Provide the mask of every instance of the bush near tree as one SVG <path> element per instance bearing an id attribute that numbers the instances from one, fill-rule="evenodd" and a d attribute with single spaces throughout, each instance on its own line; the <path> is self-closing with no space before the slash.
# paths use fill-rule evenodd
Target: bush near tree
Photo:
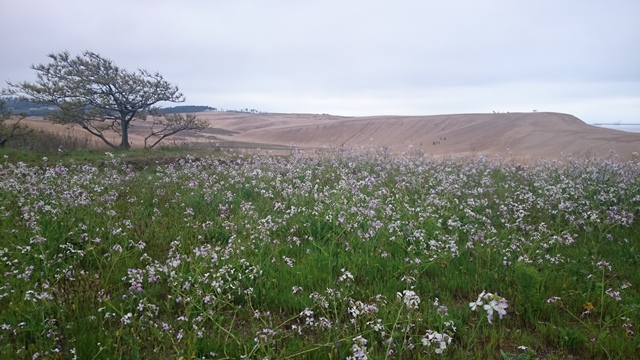
<path id="1" fill-rule="evenodd" d="M 5 100 L 0 97 L 0 148 L 4 148 L 7 142 L 12 139 L 28 136 L 33 132 L 33 130 L 21 122 L 26 116 L 22 114 L 14 119 L 12 111 L 8 108 Z"/>

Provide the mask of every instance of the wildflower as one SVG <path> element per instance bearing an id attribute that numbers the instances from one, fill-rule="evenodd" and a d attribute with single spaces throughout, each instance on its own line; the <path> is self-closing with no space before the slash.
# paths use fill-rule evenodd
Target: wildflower
<path id="1" fill-rule="evenodd" d="M 345 270 L 345 268 L 342 268 L 341 270 L 343 274 L 339 277 L 339 281 L 341 282 L 346 280 L 348 279 L 353 281 L 354 279 L 353 275 L 348 271 Z"/>
<path id="2" fill-rule="evenodd" d="M 628 336 L 632 336 L 634 335 L 634 331 L 632 330 L 633 324 L 631 323 L 629 318 L 625 317 L 621 317 L 622 320 L 627 322 L 622 325 L 622 326 L 626 331 Z"/>
<path id="3" fill-rule="evenodd" d="M 442 354 L 449 344 L 451 343 L 452 339 L 448 334 L 444 333 L 439 333 L 429 329 L 421 341 L 424 346 L 428 346 L 429 347 L 434 344 L 435 348 L 434 352 L 437 354 Z"/>
<path id="4" fill-rule="evenodd" d="M 128 312 L 130 313 L 128 313 L 122 317 L 121 322 L 126 325 L 130 323 L 130 320 L 132 316 L 132 313 Z"/>
<path id="5" fill-rule="evenodd" d="M 305 325 L 311 325 L 309 326 L 315 325 L 316 322 L 314 318 L 313 317 L 313 311 L 309 310 L 309 308 L 305 308 L 300 314 L 299 316 L 303 316 L 305 317 L 304 321 Z"/>
<path id="6" fill-rule="evenodd" d="M 609 296 L 617 301 L 621 301 L 622 299 L 619 291 L 613 291 L 612 288 L 610 288 L 605 291 Z"/>
<path id="7" fill-rule="evenodd" d="M 325 329 L 330 329 L 333 327 L 330 321 L 325 317 L 321 317 L 319 320 L 319 324 L 320 328 Z"/>
<path id="8" fill-rule="evenodd" d="M 358 345 L 363 346 L 367 345 L 368 341 L 360 335 L 355 338 L 351 339 Z"/>
<path id="9" fill-rule="evenodd" d="M 498 313 L 500 320 L 506 315 L 506 308 L 508 307 L 508 303 L 506 299 L 496 294 L 488 293 L 486 294 L 484 290 L 478 297 L 477 301 L 468 304 L 473 312 L 481 305 L 487 314 L 488 323 L 492 324 L 494 312 Z M 485 304 L 483 300 L 488 302 Z"/>
<path id="10" fill-rule="evenodd" d="M 397 295 L 397 299 L 403 301 L 409 310 L 413 310 L 418 308 L 421 301 L 417 294 L 413 291 L 409 290 L 403 290 L 402 293 L 398 292 Z"/>
<path id="11" fill-rule="evenodd" d="M 349 356 L 345 359 L 354 360 L 367 360 L 368 358 L 366 351 L 367 340 L 360 335 L 352 339 L 354 343 L 352 346 L 352 350 L 353 356 Z"/>
<path id="12" fill-rule="evenodd" d="M 406 275 L 402 277 L 401 280 L 402 281 L 406 282 L 408 285 L 412 285 L 416 280 L 415 278 L 411 276 L 406 276 Z"/>
<path id="13" fill-rule="evenodd" d="M 481 294 L 480 294 L 475 302 L 473 302 L 469 303 L 469 307 L 470 307 L 472 311 L 476 311 L 477 306 L 483 306 L 482 297 L 485 296 L 485 291 L 483 290 Z"/>
<path id="14" fill-rule="evenodd" d="M 282 258 L 286 264 L 290 267 L 293 267 L 294 265 L 294 261 L 296 260 L 286 257 L 287 256 L 282 256 Z M 353 278 L 352 276 L 351 278 Z"/>
<path id="15" fill-rule="evenodd" d="M 611 264 L 606 261 L 602 260 L 597 263 L 596 262 L 596 267 L 603 269 L 607 268 L 610 272 L 612 269 Z"/>
<path id="16" fill-rule="evenodd" d="M 492 323 L 493 313 L 495 310 L 498 314 L 500 319 L 502 319 L 506 314 L 506 310 L 505 310 L 508 306 L 507 301 L 502 298 L 498 300 L 500 301 L 495 300 L 495 299 L 490 301 L 489 304 L 483 306 L 483 308 L 487 311 L 489 323 Z"/>
<path id="17" fill-rule="evenodd" d="M 452 320 L 450 321 L 445 321 L 443 324 L 444 326 L 449 328 L 451 329 L 453 333 L 457 332 L 457 327 L 456 327 L 454 322 Z"/>
<path id="18" fill-rule="evenodd" d="M 447 314 L 448 316 L 448 307 L 439 304 L 439 299 L 437 298 L 435 298 L 435 300 L 433 304 L 436 308 L 437 307 L 436 313 L 440 315 L 442 314 L 446 316 Z"/>

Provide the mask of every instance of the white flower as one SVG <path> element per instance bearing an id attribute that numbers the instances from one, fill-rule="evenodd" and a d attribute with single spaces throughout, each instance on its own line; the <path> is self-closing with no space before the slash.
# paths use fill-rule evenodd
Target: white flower
<path id="1" fill-rule="evenodd" d="M 469 303 L 469 307 L 470 307 L 472 311 L 476 311 L 477 307 L 483 305 L 483 302 L 481 300 L 477 300 L 477 301 Z"/>
<path id="2" fill-rule="evenodd" d="M 422 338 L 421 341 L 424 346 L 429 346 L 434 345 L 435 347 L 434 352 L 437 354 L 442 354 L 446 348 L 448 344 L 450 344 L 452 340 L 451 336 L 445 333 L 439 333 L 432 330 L 427 330 L 426 336 Z"/>
<path id="3" fill-rule="evenodd" d="M 552 297 L 546 300 L 547 303 L 554 303 L 560 300 L 561 300 L 561 298 L 556 296 L 555 296 L 553 297 Z"/>
<path id="4" fill-rule="evenodd" d="M 354 279 L 353 275 L 348 271 L 347 272 L 345 268 L 342 268 L 341 270 L 343 274 L 340 276 L 338 281 L 343 282 L 341 281 L 349 280 L 353 281 Z"/>
<path id="5" fill-rule="evenodd" d="M 506 308 L 508 307 L 508 303 L 506 299 L 496 294 L 491 293 L 487 293 L 486 294 L 484 290 L 478 297 L 478 299 L 474 302 L 469 303 L 469 306 L 473 312 L 481 305 L 487 314 L 488 323 L 492 324 L 494 312 L 498 314 L 499 318 L 502 319 L 506 314 Z M 486 304 L 482 301 L 483 299 L 488 302 Z"/>
<path id="6" fill-rule="evenodd" d="M 487 313 L 488 322 L 491 324 L 492 324 L 493 314 L 494 310 L 497 306 L 497 301 L 493 300 L 492 300 L 487 304 L 483 306 L 483 307 Z"/>
<path id="7" fill-rule="evenodd" d="M 506 316 L 506 311 L 505 309 L 509 306 L 504 298 L 499 298 L 495 297 L 488 303 L 482 307 L 486 310 L 489 323 L 492 323 L 494 311 L 498 313 L 500 319 L 502 319 L 505 314 Z"/>
<path id="8" fill-rule="evenodd" d="M 483 290 L 481 294 L 480 294 L 475 302 L 473 302 L 469 303 L 469 307 L 470 307 L 472 311 L 476 311 L 476 310 L 478 306 L 482 306 L 483 304 L 482 298 L 485 296 L 485 291 Z"/>
<path id="9" fill-rule="evenodd" d="M 502 301 L 499 301 L 495 310 L 497 311 L 500 319 L 502 319 L 506 314 L 506 310 L 505 310 L 508 306 L 508 302 L 507 304 L 506 300 L 502 299 Z"/>
<path id="10" fill-rule="evenodd" d="M 397 299 L 403 301 L 409 310 L 413 310 L 418 308 L 421 301 L 417 294 L 413 291 L 409 290 L 403 290 L 402 293 L 398 292 L 397 295 Z"/>

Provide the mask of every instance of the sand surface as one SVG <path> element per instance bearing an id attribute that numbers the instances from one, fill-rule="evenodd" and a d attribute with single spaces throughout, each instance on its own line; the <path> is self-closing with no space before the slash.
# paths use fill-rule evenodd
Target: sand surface
<path id="1" fill-rule="evenodd" d="M 588 125 L 572 115 L 546 112 L 527 113 L 465 114 L 425 116 L 394 116 L 348 117 L 308 114 L 258 114 L 219 112 L 204 112 L 197 115 L 211 124 L 210 128 L 200 133 L 182 133 L 168 139 L 171 144 L 189 141 L 213 142 L 223 144 L 235 144 L 239 147 L 270 149 L 285 149 L 290 147 L 305 150 L 312 150 L 324 147 L 372 147 L 386 150 L 392 153 L 420 152 L 434 156 L 457 155 L 478 155 L 482 154 L 533 160 L 542 159 L 556 159 L 568 154 L 580 159 L 593 156 L 604 158 L 609 157 L 612 150 L 620 159 L 629 160 L 634 152 L 640 153 L 640 133 L 625 132 Z M 145 122 L 134 123 L 130 137 L 134 146 L 141 146 L 148 129 Z M 40 128 L 57 131 L 71 131 L 63 126 L 50 124 L 39 118 L 27 118 L 27 123 Z M 81 128 L 70 130 L 80 135 L 85 133 Z"/>

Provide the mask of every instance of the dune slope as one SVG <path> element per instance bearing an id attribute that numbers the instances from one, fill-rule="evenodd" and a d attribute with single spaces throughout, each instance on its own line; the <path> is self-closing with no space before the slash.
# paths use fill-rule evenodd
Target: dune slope
<path id="1" fill-rule="evenodd" d="M 210 121 L 213 127 L 235 132 L 231 135 L 217 136 L 222 139 L 285 145 L 294 145 L 299 148 L 338 147 L 342 146 L 355 147 L 365 146 L 384 147 L 395 154 L 411 150 L 436 155 L 500 154 L 506 156 L 531 159 L 560 157 L 564 153 L 580 157 L 591 156 L 608 157 L 611 150 L 624 159 L 630 158 L 633 152 L 640 152 L 640 134 L 607 129 L 589 125 L 572 115 L 556 113 L 463 114 L 426 116 L 384 116 L 349 118 L 324 115 L 282 114 L 239 114 L 207 113 L 202 115 Z"/>

